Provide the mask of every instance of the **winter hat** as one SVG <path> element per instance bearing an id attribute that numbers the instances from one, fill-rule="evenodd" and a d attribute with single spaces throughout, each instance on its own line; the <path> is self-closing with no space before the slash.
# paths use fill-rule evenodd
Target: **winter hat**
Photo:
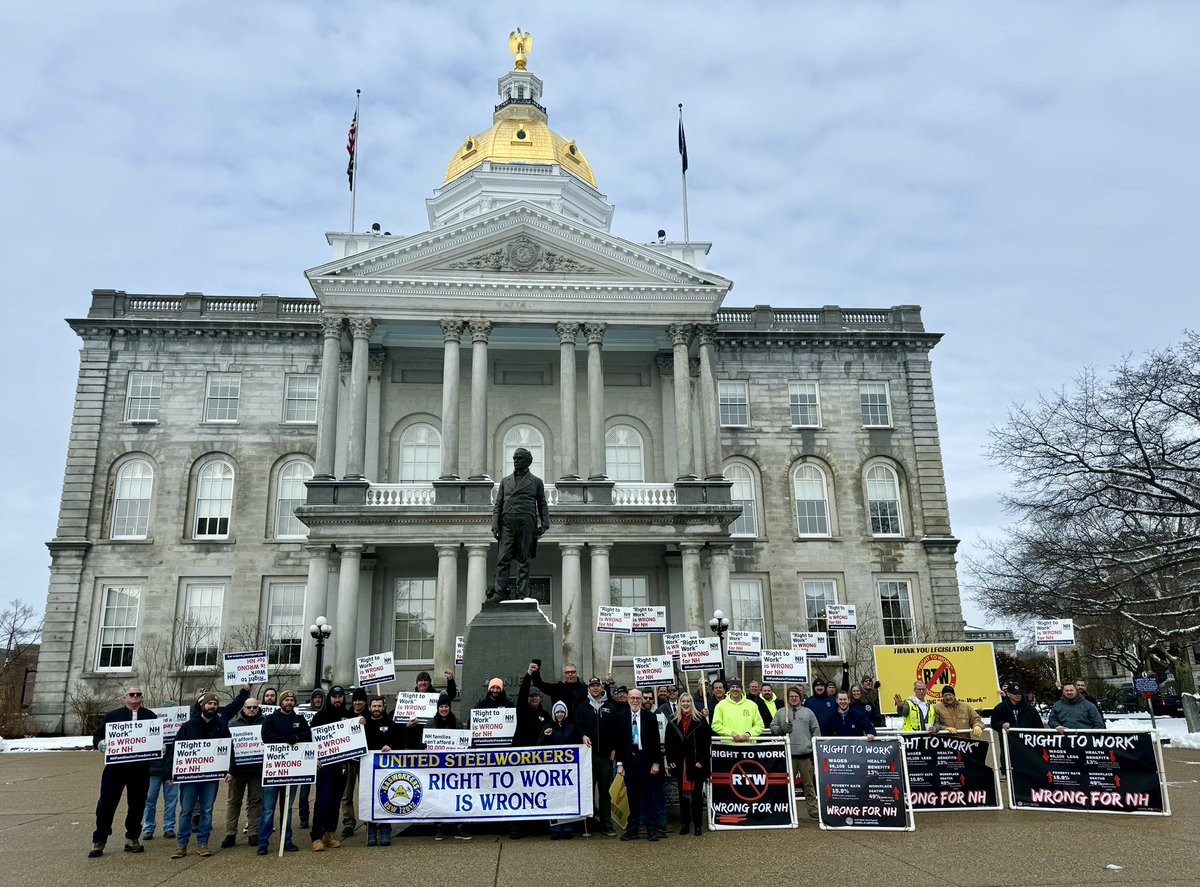
<path id="1" fill-rule="evenodd" d="M 489 680 L 487 687 L 489 691 L 493 689 L 499 689 L 503 692 L 504 686 L 504 681 L 498 677 L 497 677 Z"/>
<path id="2" fill-rule="evenodd" d="M 451 703 L 451 699 L 449 695 L 445 693 L 440 693 L 437 703 L 438 707 L 440 707 L 444 705 L 449 706 Z"/>
<path id="3" fill-rule="evenodd" d="M 278 694 L 278 699 L 281 703 L 285 698 L 290 698 L 294 701 L 298 698 L 295 692 L 291 690 L 285 690 Z"/>
<path id="4" fill-rule="evenodd" d="M 417 682 L 426 681 L 432 683 L 432 679 L 430 673 L 427 671 L 422 671 L 417 674 L 416 679 Z"/>
<path id="5" fill-rule="evenodd" d="M 1018 684 L 1011 682 L 1006 685 L 1005 690 L 1006 693 L 1016 695 L 1021 695 L 1023 691 Z"/>
<path id="6" fill-rule="evenodd" d="M 368 701 L 368 695 L 366 689 L 362 687 L 355 687 L 352 692 L 352 701 Z"/>
<path id="7" fill-rule="evenodd" d="M 219 702 L 219 698 L 216 693 L 211 691 L 201 694 L 198 703 L 202 705 L 210 701 Z"/>
<path id="8" fill-rule="evenodd" d="M 556 715 L 560 710 L 565 716 L 568 710 L 566 705 L 563 701 L 558 701 L 554 703 L 552 710 L 552 714 Z"/>
<path id="9" fill-rule="evenodd" d="M 954 696 L 956 697 L 955 688 L 951 685 L 944 685 L 941 689 L 941 694 L 943 697 L 947 695 Z"/>
<path id="10" fill-rule="evenodd" d="M 528 698 L 536 697 L 541 698 L 542 692 L 538 687 L 532 686 L 528 692 Z"/>

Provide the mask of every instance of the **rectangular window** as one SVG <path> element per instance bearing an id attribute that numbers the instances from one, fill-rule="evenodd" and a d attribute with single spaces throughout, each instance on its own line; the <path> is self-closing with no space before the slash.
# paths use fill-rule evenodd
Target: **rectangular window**
<path id="1" fill-rule="evenodd" d="M 132 586 L 106 586 L 103 591 L 102 610 L 96 664 L 97 671 L 114 671 L 131 669 L 133 665 L 141 588 Z"/>
<path id="2" fill-rule="evenodd" d="M 831 579 L 805 579 L 803 583 L 804 598 L 806 611 L 807 632 L 826 632 L 828 639 L 828 654 L 830 658 L 840 658 L 839 632 L 828 632 L 827 617 L 827 606 L 838 602 L 836 581 Z"/>
<path id="3" fill-rule="evenodd" d="M 748 384 L 744 381 L 720 381 L 718 384 L 720 425 L 724 427 L 744 427 L 749 425 Z"/>
<path id="4" fill-rule="evenodd" d="M 731 583 L 732 604 L 731 629 L 739 631 L 759 631 L 765 639 L 765 621 L 763 612 L 762 581 L 755 579 L 733 579 Z"/>
<path id="5" fill-rule="evenodd" d="M 240 373 L 209 373 L 207 379 L 207 387 L 204 418 L 205 422 L 237 422 L 240 394 Z"/>
<path id="6" fill-rule="evenodd" d="M 649 606 L 648 580 L 645 576 L 610 577 L 610 596 L 609 605 L 622 607 Z M 615 635 L 614 655 L 628 657 L 650 655 L 650 635 Z"/>
<path id="7" fill-rule="evenodd" d="M 212 668 L 217 666 L 220 660 L 220 637 L 224 586 L 219 584 L 188 584 L 185 589 L 185 603 L 178 646 L 181 651 L 181 665 L 185 668 Z"/>
<path id="8" fill-rule="evenodd" d="M 124 421 L 135 422 L 156 423 L 159 418 L 162 372 L 129 372 Z"/>
<path id="9" fill-rule="evenodd" d="M 889 390 L 888 382 L 861 382 L 860 387 L 860 401 L 862 424 L 866 427 L 891 427 L 892 423 L 890 411 Z"/>
<path id="10" fill-rule="evenodd" d="M 285 389 L 284 423 L 315 423 L 317 419 L 317 397 L 319 376 L 313 374 L 290 374 L 286 376 Z"/>
<path id="11" fill-rule="evenodd" d="M 821 427 L 819 388 L 818 382 L 798 382 L 794 381 L 789 383 L 789 394 L 791 425 L 795 427 Z"/>
<path id="12" fill-rule="evenodd" d="M 419 579 L 397 579 L 395 589 L 394 622 L 395 634 L 394 659 L 398 661 L 432 661 L 433 655 L 435 620 L 436 578 Z"/>
<path id="13" fill-rule="evenodd" d="M 269 585 L 267 612 L 268 661 L 270 666 L 293 666 L 299 664 L 304 630 L 304 606 L 305 584 L 281 584 Z"/>
<path id="14" fill-rule="evenodd" d="M 884 644 L 908 644 L 915 643 L 915 627 L 912 608 L 910 584 L 907 580 L 885 580 L 877 582 L 877 590 L 879 594 Z"/>

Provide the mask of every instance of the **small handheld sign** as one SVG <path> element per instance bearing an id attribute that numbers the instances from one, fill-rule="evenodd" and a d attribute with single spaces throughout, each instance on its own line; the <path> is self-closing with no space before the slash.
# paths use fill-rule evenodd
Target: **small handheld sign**
<path id="1" fill-rule="evenodd" d="M 223 654 L 224 672 L 224 686 L 237 686 L 264 683 L 268 680 L 267 659 L 267 650 L 230 653 Z"/>
<path id="2" fill-rule="evenodd" d="M 670 686 L 674 684 L 673 659 L 669 656 L 647 656 L 645 657 L 634 657 L 634 682 L 639 687 L 647 687 Z"/>
<path id="3" fill-rule="evenodd" d="M 395 680 L 395 671 L 392 651 L 356 658 L 358 686 L 365 687 Z"/>
<path id="4" fill-rule="evenodd" d="M 826 609 L 828 630 L 833 631 L 850 631 L 857 630 L 857 624 L 856 605 L 852 604 L 843 605 L 829 604 Z"/>
<path id="5" fill-rule="evenodd" d="M 757 660 L 761 658 L 762 648 L 761 633 L 757 631 L 729 631 L 726 636 L 726 648 L 729 655 L 739 659 L 748 660 Z"/>

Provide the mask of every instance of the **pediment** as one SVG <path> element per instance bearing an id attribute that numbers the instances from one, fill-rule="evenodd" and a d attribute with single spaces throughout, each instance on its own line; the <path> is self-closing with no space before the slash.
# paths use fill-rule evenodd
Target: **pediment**
<path id="1" fill-rule="evenodd" d="M 433 286 L 468 281 L 477 286 L 558 285 L 568 281 L 576 288 L 604 287 L 703 288 L 722 293 L 732 284 L 728 280 L 609 233 L 575 225 L 568 220 L 527 203 L 516 203 L 455 226 L 449 226 L 387 243 L 306 272 L 319 297 L 328 286 L 339 287 L 352 281 L 386 287 L 388 283 Z"/>

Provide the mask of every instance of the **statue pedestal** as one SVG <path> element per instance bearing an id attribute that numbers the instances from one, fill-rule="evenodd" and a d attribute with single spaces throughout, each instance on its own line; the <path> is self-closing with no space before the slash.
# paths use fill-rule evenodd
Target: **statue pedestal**
<path id="1" fill-rule="evenodd" d="M 520 683 L 533 659 L 540 659 L 547 670 L 543 678 L 551 682 L 558 680 L 554 672 L 555 659 L 553 633 L 555 628 L 532 598 L 485 604 L 480 612 L 468 625 L 464 640 L 464 660 L 460 690 L 462 701 L 460 709 L 464 727 L 469 727 L 469 711 L 486 694 L 487 681 L 497 676 L 504 680 L 507 694 L 515 704 Z"/>

